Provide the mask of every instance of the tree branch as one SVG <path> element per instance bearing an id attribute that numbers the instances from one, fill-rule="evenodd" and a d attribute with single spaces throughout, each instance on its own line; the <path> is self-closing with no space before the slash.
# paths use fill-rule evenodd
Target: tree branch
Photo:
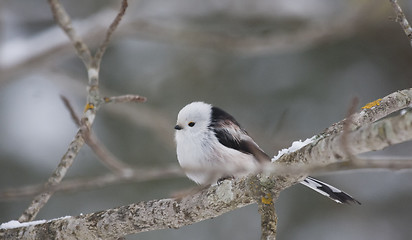
<path id="1" fill-rule="evenodd" d="M 115 96 L 109 97 L 104 97 L 105 104 L 106 103 L 117 103 L 134 102 L 146 102 L 147 100 L 147 98 L 142 96 L 136 95 L 132 95 L 128 94 L 130 95 Z"/>
<path id="2" fill-rule="evenodd" d="M 100 63 L 103 55 L 106 50 L 109 43 L 112 35 L 118 26 L 123 17 L 128 6 L 128 4 L 127 0 L 122 0 L 121 8 L 120 9 L 117 15 L 114 20 L 111 24 L 106 33 L 104 41 L 101 44 L 97 50 L 93 58 L 93 64 L 95 68 L 99 69 L 100 67 Z"/>
<path id="3" fill-rule="evenodd" d="M 272 188 L 274 184 L 271 184 L 269 179 L 263 177 L 259 178 L 258 176 L 253 176 L 249 178 L 248 184 L 253 194 L 252 195 L 254 199 L 258 206 L 258 210 L 260 214 L 261 218 L 261 240 L 273 240 L 276 238 L 276 234 L 277 218 L 274 204 L 277 197 L 279 193 Z"/>
<path id="4" fill-rule="evenodd" d="M 347 149 L 351 154 L 355 155 L 366 152 L 379 150 L 392 145 L 407 141 L 412 139 L 412 114 L 410 110 L 397 116 L 387 118 L 374 123 L 369 124 L 347 133 L 340 133 L 335 135 L 320 135 L 314 143 L 306 145 L 306 146 L 295 152 L 281 156 L 275 163 L 294 163 L 326 165 L 331 163 L 340 161 L 349 158 L 348 154 L 342 146 L 346 137 Z"/>
<path id="5" fill-rule="evenodd" d="M 127 176 L 133 174 L 134 171 L 128 165 L 121 161 L 112 154 L 99 140 L 96 136 L 91 129 L 86 128 L 83 132 L 82 136 L 86 143 L 93 151 L 97 155 L 99 159 L 103 164 L 107 168 L 117 175 L 125 175 Z M 136 95 L 125 95 L 121 96 L 108 98 L 107 97 L 103 98 L 105 103 L 112 102 L 145 102 L 147 98 Z M 61 99 L 68 110 L 73 120 L 78 127 L 81 127 L 81 121 L 75 112 L 72 106 L 67 98 L 61 95 Z"/>
<path id="6" fill-rule="evenodd" d="M 68 110 L 73 121 L 76 125 L 78 128 L 81 124 L 80 119 L 78 115 L 76 113 L 73 107 L 70 102 L 65 96 L 61 95 L 60 96 L 65 106 Z"/>
<path id="7" fill-rule="evenodd" d="M 90 50 L 77 34 L 72 26 L 70 17 L 58 0 L 49 0 L 49 4 L 51 8 L 54 18 L 59 25 L 66 33 L 76 49 L 78 55 L 82 60 L 88 70 L 88 75 L 89 79 L 88 86 L 88 92 L 87 101 L 83 115 L 80 121 L 81 126 L 77 132 L 74 139 L 70 144 L 67 151 L 63 156 L 57 168 L 49 178 L 45 185 L 45 189 L 50 189 L 59 184 L 66 174 L 84 143 L 83 135 L 85 131 L 89 131 L 94 120 L 95 115 L 100 102 L 98 87 L 98 68 L 93 68 Z M 19 222 L 33 221 L 40 210 L 48 201 L 52 195 L 53 191 L 48 190 L 36 196 L 28 207 L 19 218 Z M 109 39 L 117 24 L 115 24 L 113 29 L 109 29 L 110 34 L 105 39 Z M 105 47 L 104 45 L 102 53 L 104 52 Z M 108 44 L 104 42 L 103 45 Z M 101 58 L 102 54 L 99 57 Z"/>
<path id="8" fill-rule="evenodd" d="M 271 195 L 268 195 L 261 198 L 261 201 L 258 202 L 259 212 L 261 216 L 261 239 L 264 240 L 275 240 L 276 236 L 277 218 L 274 204 L 276 199 L 273 199 Z"/>
<path id="9" fill-rule="evenodd" d="M 10 189 L 0 192 L 0 201 L 10 201 L 20 199 L 26 197 L 30 197 L 45 191 L 51 191 L 55 192 L 60 191 L 64 192 L 75 191 L 79 191 L 104 187 L 116 184 L 119 184 L 127 182 L 136 182 L 134 183 L 145 182 L 155 180 L 175 178 L 185 176 L 183 171 L 180 167 L 173 166 L 162 169 L 134 169 L 132 168 L 122 172 L 122 174 L 110 173 L 104 174 L 100 176 L 88 177 L 64 180 L 60 184 L 45 190 L 45 186 L 40 184 L 24 186 L 25 187 Z"/>
<path id="10" fill-rule="evenodd" d="M 375 106 L 370 106 L 369 108 L 367 104 L 361 111 L 350 116 L 351 120 L 351 124 L 348 124 L 348 130 L 352 130 L 356 128 L 376 121 L 394 112 L 407 107 L 412 103 L 412 88 L 409 88 L 392 93 L 388 95 L 381 99 L 377 99 Z M 330 126 L 329 128 L 325 129 L 322 135 L 327 135 L 332 134 L 339 133 L 343 131 L 343 127 L 346 121 L 348 121 L 346 118 L 341 121 Z"/>
<path id="11" fill-rule="evenodd" d="M 0 229 L 0 238 L 6 235 L 11 238 L 22 239 L 34 239 L 38 236 L 46 236 L 44 234 L 55 236 L 55 239 L 73 239 L 75 238 L 84 239 L 86 235 L 88 239 L 99 239 L 97 238 L 110 239 L 117 238 L 128 234 L 164 228 L 176 228 L 214 217 L 239 207 L 245 206 L 253 203 L 253 199 L 247 194 L 247 187 L 244 181 L 224 181 L 222 185 L 218 187 L 212 187 L 208 189 L 180 199 L 167 199 L 147 201 L 85 215 L 54 220 L 49 222 L 22 228 L 28 231 L 19 231 L 20 228 L 8 229 Z M 200 214 L 199 209 L 202 210 Z"/>
<path id="12" fill-rule="evenodd" d="M 50 188 L 59 184 L 65 175 L 68 169 L 72 164 L 79 151 L 84 144 L 84 139 L 83 141 L 81 130 L 79 130 L 75 136 L 74 140 L 70 144 L 66 152 L 61 159 L 56 169 L 53 173 L 49 178 L 45 184 L 45 189 L 50 189 Z M 53 193 L 52 191 L 45 191 L 35 196 L 28 208 L 27 208 L 19 218 L 19 222 L 23 222 L 32 221 L 36 216 L 40 210 L 48 201 Z"/>
<path id="13" fill-rule="evenodd" d="M 52 11 L 53 16 L 56 21 L 61 28 L 67 35 L 74 46 L 77 54 L 86 66 L 87 68 L 90 66 L 92 59 L 91 53 L 87 45 L 83 41 L 72 26 L 71 19 L 64 8 L 60 3 L 59 0 L 48 0 L 50 6 Z"/>
<path id="14" fill-rule="evenodd" d="M 80 216 L 56 220 L 32 226 L 0 230 L 0 237 L 5 235 L 18 238 L 24 237 L 28 239 L 32 239 L 45 233 L 68 238 L 81 238 L 87 235 L 90 239 L 119 237 L 134 233 L 165 228 L 176 228 L 220 215 L 228 211 L 248 205 L 258 200 L 262 203 L 270 203 L 270 197 L 276 197 L 280 191 L 298 182 L 308 174 L 306 167 L 312 165 L 325 166 L 333 163 L 342 164 L 341 160 L 345 158 L 346 151 L 342 148 L 342 135 L 346 134 L 348 148 L 352 155 L 382 149 L 388 146 L 412 139 L 412 112 L 409 110 L 402 114 L 386 118 L 377 122 L 366 125 L 347 133 L 341 133 L 321 137 L 314 142 L 294 152 L 283 155 L 276 162 L 272 163 L 274 171 L 269 174 L 253 175 L 246 178 L 223 182 L 221 186 L 214 186 L 193 194 L 177 199 L 165 199 L 148 201 Z M 262 215 L 262 219 L 268 223 L 269 232 L 265 236 L 274 236 L 275 230 L 276 217 L 270 204 L 260 205 L 260 211 L 267 214 Z M 282 168 L 285 165 L 303 167 L 300 173 L 293 174 L 282 172 Z M 368 162 L 351 162 L 352 166 L 358 168 Z M 200 215 L 198 209 L 203 209 Z"/>

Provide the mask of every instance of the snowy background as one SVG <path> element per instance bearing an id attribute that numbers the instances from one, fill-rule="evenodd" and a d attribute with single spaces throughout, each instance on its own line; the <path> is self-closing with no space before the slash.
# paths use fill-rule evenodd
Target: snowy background
<path id="1" fill-rule="evenodd" d="M 344 117 L 352 99 L 358 97 L 362 105 L 401 89 L 412 87 L 412 50 L 399 24 L 393 21 L 394 14 L 388 1 L 288 0 L 144 0 L 130 2 L 126 14 L 103 59 L 101 73 L 101 91 L 107 96 L 131 93 L 148 97 L 148 103 L 107 105 L 99 111 L 94 126 L 95 133 L 116 156 L 135 167 L 164 167 L 177 164 L 173 135 L 177 112 L 186 104 L 195 100 L 201 100 L 223 108 L 235 117 L 269 155 L 276 155 L 279 149 L 287 147 L 295 140 L 309 138 Z M 43 182 L 50 176 L 74 135 L 76 128 L 58 95 L 65 95 L 80 114 L 85 102 L 87 76 L 84 68 L 64 34 L 54 23 L 46 1 L 2 0 L 0 7 L 0 190 Z M 405 239 L 412 235 L 412 171 L 373 170 L 326 174 L 317 177 L 348 192 L 362 202 L 362 206 L 341 206 L 300 185 L 283 191 L 277 203 L 279 239 L 327 239 L 331 240 L 356 239 Z M 47 219 L 92 212 L 139 201 L 169 197 L 175 192 L 195 185 L 185 177 L 141 183 L 130 183 L 86 191 L 55 194 L 36 219 Z M 255 204 L 215 218 L 176 230 L 161 230 L 126 237 L 132 239 L 258 239 L 260 235 L 260 218 Z M 72 1 L 61 1 L 74 21 L 74 25 L 94 50 L 120 6 L 120 1 Z M 66 178 L 96 176 L 108 172 L 86 146 L 78 156 Z M 30 202 L 31 198 L 0 202 L 0 223 L 18 218 Z M 389 156 L 412 156 L 410 142 L 373 154 Z M 412 2 L 400 1 L 407 16 L 412 21 Z"/>

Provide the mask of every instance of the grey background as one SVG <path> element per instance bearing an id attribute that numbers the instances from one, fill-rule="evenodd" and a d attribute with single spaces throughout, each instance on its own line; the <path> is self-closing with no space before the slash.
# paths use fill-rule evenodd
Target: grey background
<path id="1" fill-rule="evenodd" d="M 95 133 L 117 157 L 136 167 L 166 167 L 177 163 L 173 138 L 173 129 L 177 113 L 185 104 L 197 100 L 209 102 L 230 112 L 270 156 L 276 154 L 279 149 L 287 147 L 295 140 L 311 137 L 344 117 L 352 99 L 358 97 L 362 105 L 395 91 L 412 87 L 412 50 L 399 24 L 393 21 L 394 14 L 388 1 L 331 1 L 327 0 L 273 1 L 152 0 L 148 1 L 130 1 L 126 16 L 104 56 L 100 75 L 102 92 L 106 95 L 139 94 L 148 97 L 148 103 L 107 105 L 99 111 L 94 126 Z M 80 114 L 85 102 L 87 77 L 85 69 L 60 29 L 56 28 L 46 1 L 7 0 L 0 2 L 0 190 L 44 182 L 56 166 L 77 130 L 58 95 L 66 95 Z M 301 186 L 295 186 L 282 192 L 277 203 L 279 239 L 407 239 L 412 233 L 411 227 L 412 173 L 408 171 L 373 170 L 331 173 L 317 177 L 346 191 L 362 202 L 362 206 L 345 206 L 339 205 Z M 184 177 L 140 183 L 130 183 L 86 191 L 55 194 L 36 219 L 47 219 L 92 212 L 140 201 L 170 197 L 174 193 L 195 185 Z M 156 231 L 130 236 L 126 239 L 260 239 L 260 218 L 255 204 L 209 220 L 178 229 Z M 62 1 L 74 21 L 74 26 L 86 33 L 88 45 L 95 49 L 119 6 L 119 1 L 77 1 Z M 66 178 L 96 176 L 108 172 L 86 146 L 80 153 Z M 0 222 L 17 219 L 32 199 L 0 202 Z M 411 146 L 410 141 L 373 154 L 379 156 L 411 156 Z M 236 42 L 253 37 L 257 39 L 275 39 L 273 44 L 257 44 L 253 41 L 238 48 Z M 408 17 L 412 20 L 412 4 L 407 1 L 399 1 Z M 163 29 L 145 30 L 138 22 L 144 20 Z M 102 21 L 94 21 L 93 16 L 112 9 Z M 173 37 L 170 33 L 191 33 Z M 311 28 L 310 34 L 301 34 Z M 322 37 L 311 38 L 311 34 Z M 228 41 L 217 41 L 222 37 Z"/>

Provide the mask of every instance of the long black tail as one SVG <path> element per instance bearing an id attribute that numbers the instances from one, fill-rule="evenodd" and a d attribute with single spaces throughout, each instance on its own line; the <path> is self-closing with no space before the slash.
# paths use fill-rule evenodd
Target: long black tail
<path id="1" fill-rule="evenodd" d="M 328 197 L 338 203 L 342 203 L 349 204 L 353 203 L 362 204 L 348 194 L 328 184 L 322 182 L 316 179 L 311 177 L 307 177 L 306 179 L 301 182 L 300 183 L 323 195 Z"/>

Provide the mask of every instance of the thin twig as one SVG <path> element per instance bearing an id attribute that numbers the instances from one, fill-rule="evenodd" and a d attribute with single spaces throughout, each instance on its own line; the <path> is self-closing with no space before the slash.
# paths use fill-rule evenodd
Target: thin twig
<path id="1" fill-rule="evenodd" d="M 59 164 L 53 173 L 49 178 L 45 184 L 45 189 L 50 189 L 54 186 L 58 185 L 66 174 L 67 171 L 72 164 L 74 159 L 77 155 L 79 151 L 84 144 L 84 141 L 82 137 L 81 130 L 79 130 L 76 135 L 74 140 L 70 144 L 67 151 L 61 159 Z M 19 222 L 25 222 L 34 220 L 36 216 L 40 210 L 48 201 L 52 195 L 54 191 L 45 191 L 35 196 L 28 208 L 27 208 L 19 218 Z"/>
<path id="2" fill-rule="evenodd" d="M 79 127 L 81 123 L 80 124 L 80 119 L 79 117 L 74 110 L 74 109 L 70 102 L 65 96 L 61 95 L 60 96 L 65 106 L 68 110 L 72 119 L 75 123 L 77 127 Z"/>
<path id="3" fill-rule="evenodd" d="M 114 173 L 117 175 L 121 175 L 125 174 L 130 171 L 130 166 L 129 166 L 125 163 L 121 161 L 116 157 L 102 144 L 91 130 L 87 131 L 84 131 L 83 137 L 88 145 L 98 157 L 105 167 L 109 169 Z"/>
<path id="4" fill-rule="evenodd" d="M 398 0 L 390 0 L 392 6 L 396 14 L 397 15 L 396 20 L 401 26 L 404 31 L 410 42 L 411 47 L 412 45 L 412 29 L 406 17 L 397 1 Z"/>
<path id="5" fill-rule="evenodd" d="M 112 35 L 113 33 L 116 29 L 125 13 L 126 10 L 128 6 L 128 4 L 127 0 L 123 0 L 122 3 L 121 7 L 117 15 L 114 20 L 111 24 L 106 33 L 105 39 L 104 40 L 99 47 L 96 52 L 93 58 L 95 68 L 99 69 L 101 60 L 103 55 L 106 50 L 109 43 Z"/>
<path id="6" fill-rule="evenodd" d="M 54 186 L 58 185 L 63 179 L 78 153 L 84 144 L 84 140 L 82 136 L 82 127 L 77 132 L 73 141 L 69 145 L 68 149 L 61 159 L 57 167 L 47 181 L 44 186 L 45 189 L 50 189 Z M 70 18 L 57 0 L 49 0 L 50 5 L 54 16 L 56 20 L 65 31 L 69 37 L 74 43 L 78 52 L 79 56 L 83 61 L 86 66 L 88 63 L 88 53 L 84 53 L 80 54 L 78 47 L 84 49 L 88 49 L 86 45 L 82 46 L 76 43 L 82 42 L 72 27 Z M 50 190 L 47 190 L 35 196 L 31 203 L 19 218 L 19 222 L 33 221 L 40 210 L 48 201 L 54 192 Z M 90 116 L 89 111 L 86 111 L 82 119 L 84 123 L 92 124 L 89 121 L 89 117 L 84 116 Z M 75 114 L 71 111 L 72 118 L 78 118 Z"/>
<path id="7" fill-rule="evenodd" d="M 169 179 L 184 176 L 183 170 L 179 167 L 176 166 L 166 167 L 162 169 L 130 169 L 129 173 L 120 175 L 111 173 L 104 174 L 100 176 L 63 180 L 59 185 L 51 187 L 47 189 L 41 184 L 30 185 L 18 188 L 3 190 L 5 191 L 0 192 L 0 201 L 13 201 L 19 199 L 27 198 L 46 191 L 62 192 L 79 191 L 100 188 L 127 182 L 135 182 L 133 183 L 145 182 L 154 180 Z"/>
<path id="8" fill-rule="evenodd" d="M 129 166 L 121 161 L 112 154 L 99 140 L 96 136 L 91 129 L 84 128 L 82 132 L 83 134 L 82 136 L 86 143 L 93 151 L 98 157 L 98 158 L 103 164 L 106 167 L 114 173 L 118 175 L 121 175 L 129 171 L 131 171 Z M 66 107 L 69 111 L 74 121 L 78 127 L 82 127 L 80 121 L 75 112 L 71 104 L 67 98 L 63 96 L 60 96 Z"/>
<path id="9" fill-rule="evenodd" d="M 357 158 L 356 161 L 345 161 L 333 163 L 327 166 L 315 170 L 316 173 L 323 173 L 331 171 L 342 171 L 352 170 L 375 169 L 398 170 L 412 170 L 412 161 L 410 158 L 406 159 L 369 159 Z"/>
<path id="10" fill-rule="evenodd" d="M 74 46 L 79 58 L 83 60 L 84 63 L 88 68 L 91 64 L 92 57 L 88 47 L 80 37 L 74 29 L 72 25 L 70 16 L 69 16 L 64 8 L 60 3 L 59 0 L 48 0 L 50 6 L 53 14 L 54 19 L 67 35 L 71 41 Z"/>
<path id="11" fill-rule="evenodd" d="M 142 96 L 136 95 L 132 95 L 128 94 L 130 95 L 115 96 L 111 97 L 105 97 L 103 98 L 105 103 L 117 103 L 134 102 L 146 102 L 147 100 L 147 98 Z"/>

